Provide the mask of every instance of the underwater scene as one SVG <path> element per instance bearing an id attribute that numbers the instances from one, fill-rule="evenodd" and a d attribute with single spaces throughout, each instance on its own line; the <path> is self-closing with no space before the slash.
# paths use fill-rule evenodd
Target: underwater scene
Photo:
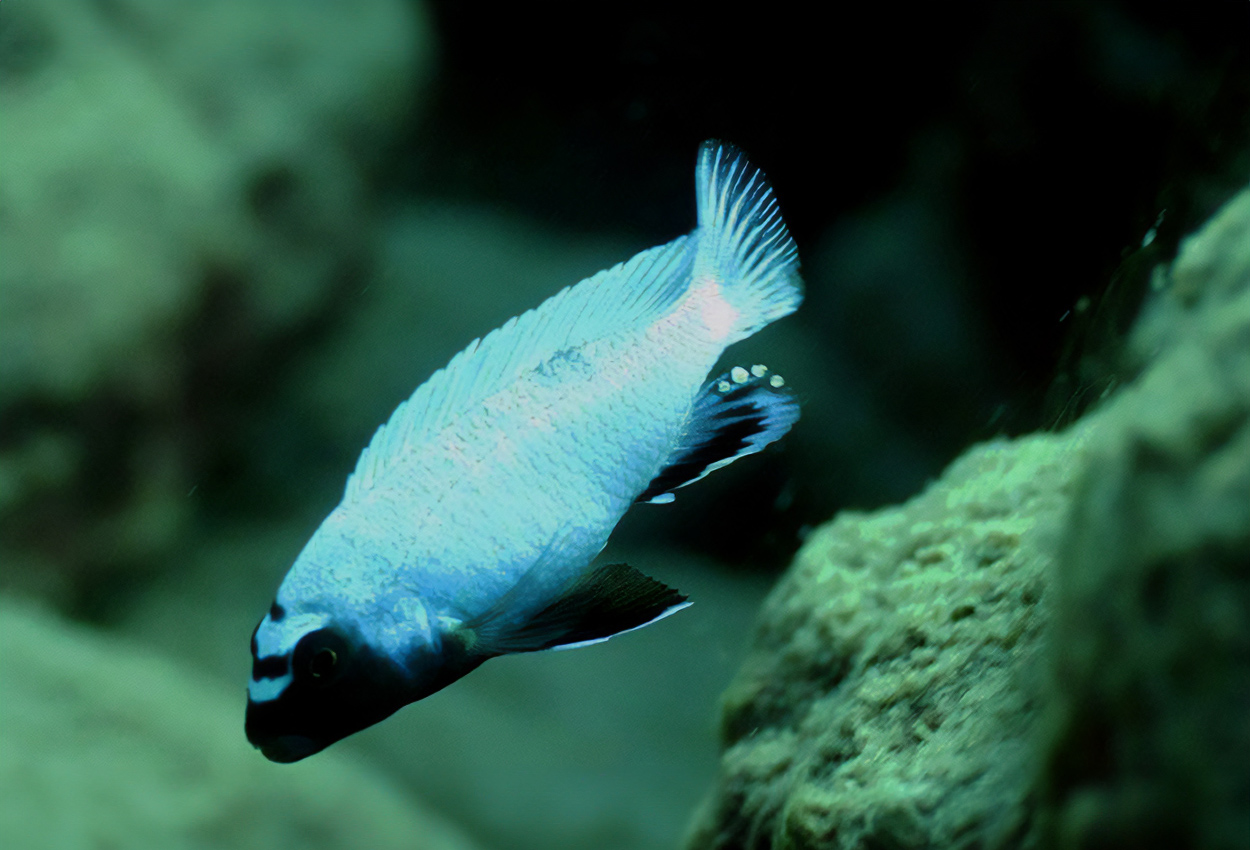
<path id="1" fill-rule="evenodd" d="M 547 850 L 1250 849 L 1250 2 L 996 2 L 835 5 L 467 4 L 441 0 L 5 0 L 0 6 L 0 848 L 7 850 Z"/>

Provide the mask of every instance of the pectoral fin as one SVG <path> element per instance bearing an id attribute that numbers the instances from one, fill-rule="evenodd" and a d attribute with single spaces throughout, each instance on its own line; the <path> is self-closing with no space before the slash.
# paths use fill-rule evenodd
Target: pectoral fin
<path id="1" fill-rule="evenodd" d="M 611 636 L 645 626 L 691 604 L 681 593 L 625 564 L 608 564 L 591 570 L 573 582 L 553 601 L 535 613 L 518 620 L 499 606 L 462 626 L 463 636 L 473 652 L 489 655 L 572 648 L 606 640 Z"/>

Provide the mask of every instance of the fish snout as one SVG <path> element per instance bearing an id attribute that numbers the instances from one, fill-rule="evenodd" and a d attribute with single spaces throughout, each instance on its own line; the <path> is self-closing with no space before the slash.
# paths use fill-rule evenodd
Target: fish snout
<path id="1" fill-rule="evenodd" d="M 298 735 L 283 735 L 256 746 L 268 760 L 278 763 L 292 763 L 303 759 L 319 751 L 323 748 L 311 738 Z"/>
<path id="2" fill-rule="evenodd" d="M 248 741 L 269 760 L 280 763 L 291 763 L 301 760 L 322 750 L 327 744 L 306 735 L 290 733 L 280 733 L 275 730 L 273 706 L 249 700 L 245 716 L 245 731 Z"/>

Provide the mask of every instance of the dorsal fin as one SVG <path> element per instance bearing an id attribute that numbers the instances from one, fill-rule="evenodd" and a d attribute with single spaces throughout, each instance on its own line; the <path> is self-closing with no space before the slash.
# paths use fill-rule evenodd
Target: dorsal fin
<path id="1" fill-rule="evenodd" d="M 684 235 L 664 245 L 645 250 L 626 261 L 571 286 L 467 346 L 396 408 L 388 421 L 376 431 L 347 482 L 344 499 L 350 500 L 369 490 L 381 474 L 444 427 L 449 417 L 497 392 L 560 351 L 592 340 L 653 322 L 671 308 L 689 286 L 693 251 L 688 249 L 689 237 Z"/>
<path id="2" fill-rule="evenodd" d="M 743 456 L 757 452 L 784 435 L 799 418 L 799 403 L 780 377 L 760 364 L 749 369 L 739 366 L 705 384 L 693 405 L 682 440 L 670 455 L 667 463 L 637 498 L 639 502 L 665 503 L 673 501 L 673 490 L 687 485 Z"/>

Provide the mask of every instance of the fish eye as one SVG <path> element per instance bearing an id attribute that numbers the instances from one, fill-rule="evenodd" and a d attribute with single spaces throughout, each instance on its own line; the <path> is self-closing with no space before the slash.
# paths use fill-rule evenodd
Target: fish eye
<path id="1" fill-rule="evenodd" d="M 323 647 L 315 652 L 310 661 L 308 668 L 311 675 L 315 678 L 321 678 L 330 675 L 333 671 L 338 659 L 337 653 L 327 647 Z"/>
<path id="2" fill-rule="evenodd" d="M 333 629 L 325 628 L 310 633 L 301 638 L 295 649 L 294 656 L 294 670 L 321 685 L 329 683 L 340 669 L 346 659 L 349 648 L 345 639 Z"/>

